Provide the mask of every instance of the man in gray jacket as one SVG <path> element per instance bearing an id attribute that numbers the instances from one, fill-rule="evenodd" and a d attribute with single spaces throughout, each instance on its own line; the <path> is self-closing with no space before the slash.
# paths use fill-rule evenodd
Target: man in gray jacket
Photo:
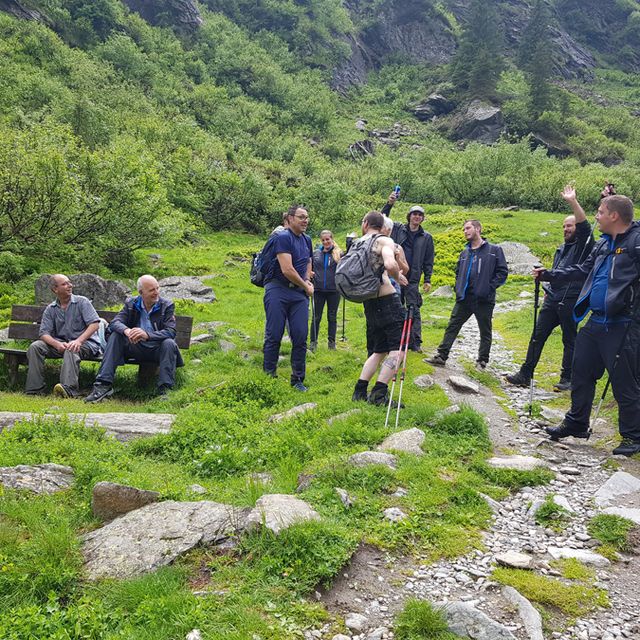
<path id="1" fill-rule="evenodd" d="M 99 326 L 100 319 L 90 300 L 86 297 L 72 294 L 73 286 L 67 275 L 57 274 L 50 277 L 50 287 L 56 297 L 55 301 L 48 305 L 43 312 L 39 332 L 39 339 L 31 344 L 27 351 L 28 371 L 25 392 L 31 395 L 40 395 L 45 393 L 44 371 L 46 358 L 62 358 L 60 381 L 53 389 L 54 394 L 63 397 L 74 397 L 78 395 L 78 379 L 81 360 L 100 355 L 101 348 L 96 332 Z"/>

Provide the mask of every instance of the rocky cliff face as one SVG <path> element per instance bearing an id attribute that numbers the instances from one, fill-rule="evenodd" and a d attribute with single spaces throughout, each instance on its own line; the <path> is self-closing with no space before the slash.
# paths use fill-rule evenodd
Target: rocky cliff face
<path id="1" fill-rule="evenodd" d="M 164 24 L 162 25 L 170 24 L 182 30 L 192 31 L 198 28 L 204 22 L 194 0 L 123 0 L 126 5 L 133 11 L 137 12 L 148 22 L 153 25 Z"/>
<path id="2" fill-rule="evenodd" d="M 386 0 L 378 10 L 375 16 L 366 15 L 366 9 L 356 0 L 346 0 L 345 5 L 349 11 L 355 24 L 364 24 L 356 35 L 349 39 L 353 55 L 334 72 L 333 86 L 342 92 L 364 81 L 368 72 L 378 67 L 391 57 L 400 57 L 411 62 L 441 64 L 449 62 L 454 54 L 457 46 L 457 40 L 444 14 L 436 9 L 428 9 L 423 0 Z M 571 23 L 568 19 L 569 12 L 563 8 L 557 15 L 558 26 L 552 29 L 556 50 L 555 64 L 557 73 L 565 78 L 588 77 L 595 66 L 595 59 L 586 47 L 578 43 L 568 29 Z M 506 55 L 511 55 L 517 50 L 523 30 L 529 19 L 531 7 L 527 0 L 509 0 L 501 4 L 501 17 L 504 29 Z M 465 21 L 470 0 L 450 0 L 445 4 L 459 24 Z"/>
<path id="3" fill-rule="evenodd" d="M 26 19 L 30 20 L 43 21 L 43 16 L 37 11 L 28 7 L 23 6 L 18 0 L 0 0 L 0 11 L 8 13 L 21 19 Z"/>

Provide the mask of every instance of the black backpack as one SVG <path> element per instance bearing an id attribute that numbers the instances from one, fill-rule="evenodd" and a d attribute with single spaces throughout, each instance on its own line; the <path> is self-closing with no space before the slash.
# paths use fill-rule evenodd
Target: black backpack
<path id="1" fill-rule="evenodd" d="M 275 241 L 278 234 L 272 234 L 263 247 L 262 250 L 253 254 L 250 270 L 250 280 L 253 285 L 260 287 L 264 287 L 273 270 L 275 257 Z"/>
<path id="2" fill-rule="evenodd" d="M 384 270 L 384 264 L 375 270 L 372 265 L 372 246 L 382 234 L 369 234 L 354 241 L 346 255 L 342 257 L 336 268 L 335 282 L 337 289 L 343 297 L 352 302 L 363 302 L 378 296 Z"/>

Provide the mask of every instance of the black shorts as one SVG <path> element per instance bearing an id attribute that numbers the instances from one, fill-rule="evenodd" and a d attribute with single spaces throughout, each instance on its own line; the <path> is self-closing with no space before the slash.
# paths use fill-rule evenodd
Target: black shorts
<path id="1" fill-rule="evenodd" d="M 386 353 L 399 350 L 400 346 L 405 315 L 405 311 L 401 304 L 399 295 L 395 294 L 364 301 L 364 308 L 366 321 L 367 348 L 369 355 L 376 353 Z"/>

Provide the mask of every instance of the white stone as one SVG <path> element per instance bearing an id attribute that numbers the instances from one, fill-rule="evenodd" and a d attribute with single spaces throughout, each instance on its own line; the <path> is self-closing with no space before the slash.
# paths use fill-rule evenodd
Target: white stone
<path id="1" fill-rule="evenodd" d="M 197 629 L 194 629 L 186 635 L 186 640 L 202 640 L 202 636 L 200 631 Z"/>
<path id="2" fill-rule="evenodd" d="M 256 505 L 247 518 L 247 526 L 258 526 L 263 525 L 277 534 L 281 531 L 295 524 L 307 521 L 320 521 L 320 515 L 306 502 L 294 496 L 283 494 L 267 494 L 262 496 L 256 501 Z"/>
<path id="3" fill-rule="evenodd" d="M 347 418 L 354 415 L 361 413 L 363 409 L 355 408 L 345 412 L 329 418 L 327 420 L 327 425 L 331 425 L 336 422 Z"/>
<path id="4" fill-rule="evenodd" d="M 446 381 L 458 391 L 464 393 L 479 394 L 480 388 L 478 384 L 469 380 L 462 376 L 450 376 Z"/>
<path id="5" fill-rule="evenodd" d="M 462 637 L 470 637 L 476 640 L 516 640 L 514 635 L 503 625 L 493 620 L 473 606 L 472 602 L 453 602 L 446 605 L 443 610 L 449 626 L 450 631 Z"/>
<path id="6" fill-rule="evenodd" d="M 548 546 L 548 552 L 555 560 L 564 559 L 575 559 L 585 564 L 600 567 L 606 567 L 610 565 L 610 561 L 602 555 L 587 550 L 575 549 L 567 547 Z"/>
<path id="7" fill-rule="evenodd" d="M 359 467 L 363 467 L 371 465 L 383 465 L 395 470 L 397 466 L 397 460 L 396 456 L 387 453 L 370 451 L 360 452 L 349 457 L 349 462 L 354 466 Z"/>
<path id="8" fill-rule="evenodd" d="M 400 509 L 396 507 L 392 507 L 384 510 L 384 515 L 387 520 L 394 522 L 398 522 L 403 520 L 407 518 L 407 515 Z"/>
<path id="9" fill-rule="evenodd" d="M 335 488 L 335 491 L 339 497 L 341 501 L 346 508 L 353 506 L 354 500 L 349 496 L 348 492 L 343 489 L 339 488 Z"/>
<path id="10" fill-rule="evenodd" d="M 512 604 L 518 608 L 519 615 L 528 634 L 529 640 L 544 640 L 542 623 L 542 619 L 540 614 L 527 599 L 522 596 L 517 590 L 509 586 L 505 586 L 502 590 L 503 596 Z"/>
<path id="11" fill-rule="evenodd" d="M 349 613 L 345 619 L 345 624 L 351 631 L 360 632 L 364 630 L 368 622 L 368 618 L 363 615 L 358 613 Z"/>
<path id="12" fill-rule="evenodd" d="M 531 556 L 511 550 L 504 553 L 497 554 L 495 558 L 498 564 L 508 567 L 520 569 L 531 569 L 533 560 Z"/>
<path id="13" fill-rule="evenodd" d="M 544 460 L 530 456 L 514 455 L 513 456 L 497 457 L 490 458 L 486 463 L 493 468 L 512 469 L 523 471 L 529 471 L 537 468 L 546 466 L 546 462 Z"/>
<path id="14" fill-rule="evenodd" d="M 625 518 L 632 521 L 637 524 L 640 524 L 640 509 L 636 508 L 616 507 L 609 507 L 603 510 L 605 514 L 614 515 Z"/>
<path id="15" fill-rule="evenodd" d="M 541 407 L 541 413 L 542 417 L 546 420 L 550 422 L 559 422 L 563 420 L 565 415 L 562 411 L 545 406 Z"/>
<path id="16" fill-rule="evenodd" d="M 392 434 L 385 439 L 378 448 L 380 451 L 398 451 L 419 456 L 425 455 L 421 447 L 425 439 L 425 432 L 415 427 L 414 428 Z"/>
<path id="17" fill-rule="evenodd" d="M 299 405 L 287 411 L 280 414 L 276 414 L 271 416 L 268 421 L 273 423 L 274 422 L 279 422 L 297 415 L 299 415 L 314 409 L 317 407 L 317 403 L 310 402 Z"/>
<path id="18" fill-rule="evenodd" d="M 616 501 L 617 498 L 640 491 L 640 480 L 631 474 L 623 471 L 618 471 L 611 476 L 596 492 L 594 497 L 595 501 L 598 506 L 607 506 Z"/>
<path id="19" fill-rule="evenodd" d="M 421 389 L 426 390 L 432 387 L 435 383 L 433 377 L 427 374 L 422 375 L 418 376 L 414 379 L 414 384 Z"/>
<path id="20" fill-rule="evenodd" d="M 71 467 L 50 463 L 37 465 L 20 465 L 13 467 L 0 467 L 0 485 L 8 489 L 28 491 L 38 494 L 51 494 L 68 489 L 73 484 L 74 472 Z"/>

